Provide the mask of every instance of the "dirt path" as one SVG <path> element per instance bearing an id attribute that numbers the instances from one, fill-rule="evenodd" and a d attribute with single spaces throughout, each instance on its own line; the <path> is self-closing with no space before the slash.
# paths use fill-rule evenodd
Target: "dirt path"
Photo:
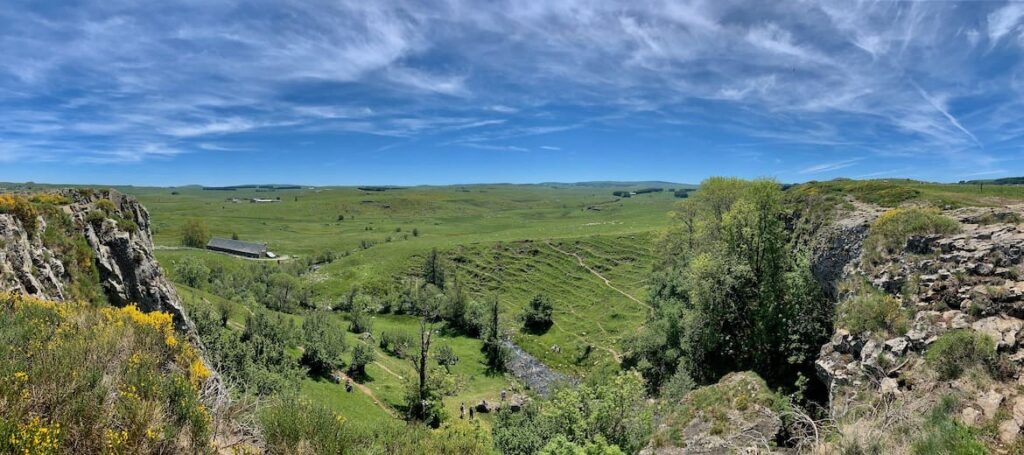
<path id="1" fill-rule="evenodd" d="M 567 330 L 555 321 L 553 321 L 553 325 L 559 330 L 575 337 L 581 342 L 585 344 L 591 345 L 598 349 L 606 351 L 613 357 L 616 362 L 621 364 L 622 361 L 621 354 L 615 350 L 615 349 L 594 343 L 590 340 L 588 340 L 577 333 Z"/>
<path id="2" fill-rule="evenodd" d="M 379 407 L 392 417 L 397 418 L 399 417 L 395 411 L 390 407 L 386 405 L 378 399 L 371 389 L 353 380 L 345 373 L 340 371 L 336 372 L 341 376 L 343 381 L 350 380 L 355 388 L 367 396 Z"/>
<path id="3" fill-rule="evenodd" d="M 398 374 L 391 370 L 383 364 L 375 361 L 374 364 L 386 372 L 392 375 L 400 380 L 404 380 L 404 377 Z"/>
<path id="4" fill-rule="evenodd" d="M 610 280 L 605 277 L 598 272 L 587 265 L 584 261 L 581 256 L 574 252 L 568 252 L 559 248 L 548 241 L 547 245 L 562 254 L 573 257 L 577 260 L 578 264 L 603 281 L 605 285 L 636 303 L 643 306 L 649 310 L 653 309 L 650 306 L 631 295 L 613 285 Z"/>

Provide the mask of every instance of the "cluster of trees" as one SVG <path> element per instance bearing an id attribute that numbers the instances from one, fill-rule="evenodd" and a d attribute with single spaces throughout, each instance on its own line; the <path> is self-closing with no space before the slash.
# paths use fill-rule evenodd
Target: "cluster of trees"
<path id="1" fill-rule="evenodd" d="M 257 311 L 246 318 L 242 332 L 228 328 L 231 308 L 227 303 L 216 306 L 203 302 L 192 302 L 192 316 L 198 332 L 206 347 L 209 359 L 230 384 L 241 392 L 265 397 L 280 392 L 294 392 L 299 379 L 307 373 L 325 376 L 346 366 L 353 375 L 365 375 L 365 366 L 375 360 L 376 352 L 372 345 L 360 343 L 350 347 L 340 326 L 327 311 L 313 311 L 307 314 L 300 326 L 290 317 L 265 311 Z M 289 354 L 289 350 L 297 350 L 301 347 L 301 356 Z"/>
<path id="2" fill-rule="evenodd" d="M 302 344 L 303 333 L 293 320 L 263 312 L 258 312 L 247 317 L 243 332 L 227 328 L 231 308 L 226 304 L 215 306 L 195 301 L 191 306 L 191 315 L 198 332 L 206 347 L 207 358 L 227 382 L 240 392 L 263 396 L 294 389 L 303 372 L 295 358 L 287 353 L 287 349 Z"/>
<path id="3" fill-rule="evenodd" d="M 505 410 L 498 413 L 493 432 L 495 447 L 505 455 L 525 455 L 538 453 L 567 454 L 587 453 L 606 454 L 636 453 L 649 443 L 652 427 L 652 411 L 647 403 L 643 378 L 634 372 L 623 372 L 609 380 L 560 389 L 548 399 L 540 399 L 520 412 Z"/>
<path id="4" fill-rule="evenodd" d="M 206 261 L 194 256 L 184 256 L 172 264 L 171 271 L 173 280 L 191 287 L 204 290 L 233 301 L 250 304 L 259 304 L 271 309 L 284 312 L 296 312 L 303 307 L 312 307 L 313 292 L 311 287 L 299 277 L 308 270 L 308 264 L 301 261 L 289 262 L 282 264 L 263 262 L 248 262 L 226 263 L 222 261 Z"/>
<path id="5" fill-rule="evenodd" d="M 775 387 L 798 389 L 813 372 L 812 360 L 831 330 L 832 312 L 819 285 L 812 277 L 806 255 L 792 246 L 785 224 L 787 209 L 783 192 L 775 181 L 767 180 L 746 181 L 726 178 L 712 178 L 702 183 L 699 190 L 682 202 L 674 214 L 675 224 L 658 249 L 663 253 L 657 265 L 650 290 L 653 314 L 642 330 L 629 340 L 629 355 L 622 366 L 642 371 L 650 391 L 655 393 L 666 387 L 688 387 L 695 383 L 711 383 L 731 371 L 754 370 Z"/>

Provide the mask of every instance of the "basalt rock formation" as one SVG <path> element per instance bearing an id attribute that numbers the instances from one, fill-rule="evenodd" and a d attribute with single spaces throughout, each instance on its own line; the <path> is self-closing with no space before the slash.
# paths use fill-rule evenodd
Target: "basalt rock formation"
<path id="1" fill-rule="evenodd" d="M 172 314 L 176 326 L 181 332 L 192 333 L 193 327 L 172 284 L 165 278 L 153 254 L 149 213 L 136 199 L 113 190 L 101 191 L 62 190 L 58 193 L 71 203 L 60 207 L 71 219 L 77 234 L 85 239 L 92 251 L 101 285 L 109 302 L 118 306 L 134 304 L 144 311 L 163 311 Z M 13 214 L 0 214 L 0 290 L 22 293 L 50 300 L 61 301 L 66 300 L 65 290 L 71 279 L 58 255 L 47 248 L 42 239 L 47 227 L 44 217 L 38 217 L 35 228 L 27 227 Z M 117 218 L 107 217 L 101 221 L 88 219 L 90 213 L 97 211 L 97 202 L 108 199 L 113 205 L 117 214 Z"/>
<path id="2" fill-rule="evenodd" d="M 906 319 L 905 327 L 892 333 L 852 332 L 844 327 L 837 327 L 831 342 L 822 347 L 816 366 L 820 377 L 830 388 L 830 411 L 838 423 L 841 442 L 867 438 L 865 432 L 886 435 L 883 445 L 893 448 L 906 443 L 884 427 L 901 419 L 911 422 L 935 408 L 945 398 L 953 397 L 958 404 L 953 412 L 958 423 L 986 435 L 983 442 L 995 452 L 1015 453 L 1023 447 L 1021 434 L 1024 421 L 1024 344 L 1024 259 L 1024 206 L 1013 205 L 996 208 L 967 208 L 943 211 L 944 215 L 960 222 L 961 232 L 948 235 L 910 236 L 901 251 L 871 263 L 858 259 L 849 263 L 841 278 L 863 282 L 899 302 L 900 312 Z M 943 354 L 936 352 L 929 363 L 928 352 L 945 335 L 958 331 L 967 340 L 990 338 L 993 352 L 973 353 L 985 360 L 972 364 L 969 359 L 949 358 L 944 361 L 964 363 L 964 374 L 951 376 L 937 371 L 936 360 Z"/>

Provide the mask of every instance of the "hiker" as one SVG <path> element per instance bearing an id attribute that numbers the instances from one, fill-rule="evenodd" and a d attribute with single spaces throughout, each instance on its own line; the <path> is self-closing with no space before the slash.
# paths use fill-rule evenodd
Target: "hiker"
<path id="1" fill-rule="evenodd" d="M 473 420 L 475 415 L 475 412 L 473 407 L 470 407 L 469 414 L 469 420 Z"/>
<path id="2" fill-rule="evenodd" d="M 506 400 L 506 390 L 501 390 L 500 393 L 500 401 L 503 402 Z"/>
<path id="3" fill-rule="evenodd" d="M 465 417 L 465 411 L 466 411 L 464 402 L 460 404 L 460 419 L 464 419 Z"/>
<path id="4" fill-rule="evenodd" d="M 345 386 L 346 392 L 351 392 L 353 387 L 352 384 L 352 383 L 350 378 L 346 378 L 346 381 Z"/>

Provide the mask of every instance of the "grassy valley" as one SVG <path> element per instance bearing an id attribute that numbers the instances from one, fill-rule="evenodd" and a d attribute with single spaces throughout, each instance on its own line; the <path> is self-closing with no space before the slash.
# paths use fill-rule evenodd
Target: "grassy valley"
<path id="1" fill-rule="evenodd" d="M 379 189 L 335 188 L 206 190 L 199 188 L 126 188 L 150 210 L 158 259 L 178 285 L 187 306 L 210 309 L 229 308 L 228 328 L 242 334 L 248 317 L 258 312 L 281 316 L 301 326 L 310 308 L 336 308 L 329 315 L 336 330 L 345 333 L 347 345 L 373 344 L 377 354 L 353 393 L 345 393 L 343 385 L 315 375 L 300 379 L 299 393 L 344 415 L 354 414 L 367 421 L 383 420 L 402 415 L 406 384 L 416 376 L 413 362 L 388 353 L 376 346 L 384 332 L 416 335 L 418 317 L 399 314 L 372 314 L 372 339 L 365 340 L 348 330 L 354 314 L 336 309 L 354 294 L 380 300 L 395 300 L 404 282 L 419 276 L 425 256 L 437 249 L 447 266 L 448 280 L 459 281 L 469 298 L 478 302 L 498 298 L 503 329 L 519 345 L 554 369 L 581 378 L 615 371 L 622 355 L 620 342 L 642 324 L 647 315 L 646 280 L 653 261 L 653 241 L 669 225 L 669 213 L 678 199 L 669 189 L 685 188 L 676 184 L 663 190 L 619 198 L 612 192 L 642 190 L 650 185 L 608 184 L 595 185 L 484 185 Z M 260 262 L 264 267 L 285 268 L 326 254 L 334 258 L 293 273 L 309 295 L 303 306 L 284 310 L 222 292 L 211 282 L 190 287 L 174 272 L 176 263 L 194 260 L 215 271 L 251 267 L 257 262 L 223 254 L 181 247 L 181 227 L 192 218 L 204 221 L 213 236 L 263 242 L 285 260 Z M 460 405 L 499 400 L 499 391 L 520 389 L 511 377 L 488 370 L 479 338 L 451 330 L 442 332 L 435 343 L 451 347 L 459 361 L 450 368 L 459 383 L 458 392 L 444 400 L 449 413 L 456 416 Z M 549 297 L 553 305 L 553 325 L 543 332 L 525 331 L 520 318 L 530 299 L 539 294 Z M 296 360 L 301 354 L 299 342 L 288 349 Z M 275 199 L 281 202 L 249 203 L 251 198 Z"/>

